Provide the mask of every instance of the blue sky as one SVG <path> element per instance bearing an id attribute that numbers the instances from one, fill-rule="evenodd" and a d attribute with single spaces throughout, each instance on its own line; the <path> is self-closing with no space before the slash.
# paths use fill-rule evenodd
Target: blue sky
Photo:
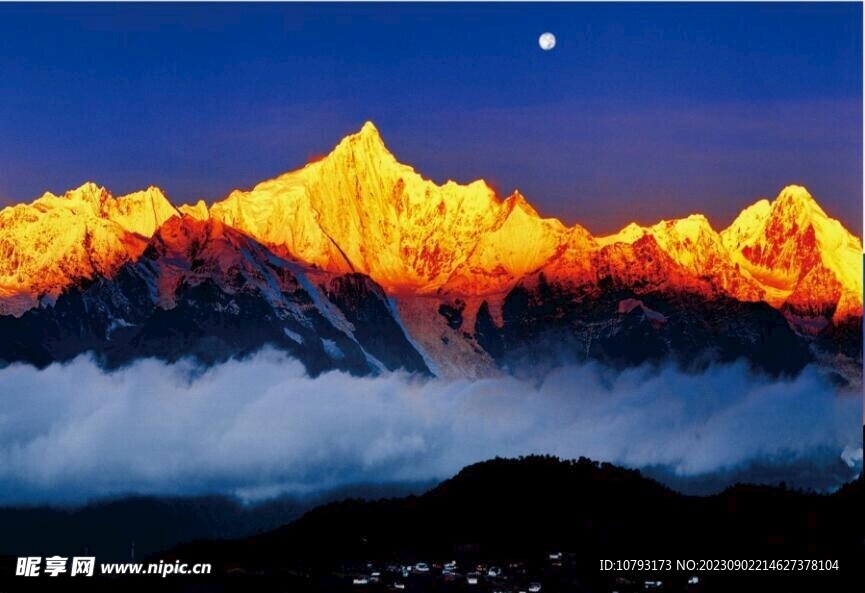
<path id="1" fill-rule="evenodd" d="M 394 154 L 434 180 L 487 178 L 505 194 L 517 186 L 544 214 L 582 223 L 594 232 L 613 231 L 633 219 L 644 224 L 701 210 L 720 228 L 755 197 L 774 196 L 787 183 L 805 184 L 829 212 L 861 236 L 862 179 L 862 4 L 380 4 L 376 5 L 170 4 L 0 4 L 0 203 L 30 200 L 47 190 L 59 192 L 91 179 L 119 194 L 151 184 L 164 188 L 174 202 L 221 198 L 231 191 L 301 165 L 311 156 L 326 152 L 344 135 L 373 119 Z M 552 52 L 540 51 L 536 37 L 549 29 L 559 40 Z"/>

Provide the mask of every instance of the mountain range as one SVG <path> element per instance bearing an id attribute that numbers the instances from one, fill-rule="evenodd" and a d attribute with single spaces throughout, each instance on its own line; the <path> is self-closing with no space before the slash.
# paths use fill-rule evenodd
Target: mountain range
<path id="1" fill-rule="evenodd" d="M 762 199 L 745 208 L 729 227 L 717 232 L 700 213 L 643 227 L 632 222 L 615 235 L 594 236 L 584 227 L 541 217 L 518 190 L 503 199 L 485 182 L 436 184 L 395 159 L 369 121 L 321 159 L 213 203 L 174 206 L 156 186 L 118 198 L 92 182 L 59 196 L 48 193 L 32 202 L 0 210 L 0 360 L 45 365 L 89 351 L 108 367 L 149 355 L 173 361 L 189 355 L 207 363 L 247 354 L 267 345 L 289 352 L 315 373 L 339 368 L 359 375 L 397 369 L 444 376 L 479 376 L 593 358 L 617 366 L 672 359 L 688 367 L 741 358 L 770 373 L 793 372 L 816 360 L 847 381 L 861 381 L 862 242 L 827 214 L 803 186 L 785 186 L 773 201 Z"/>

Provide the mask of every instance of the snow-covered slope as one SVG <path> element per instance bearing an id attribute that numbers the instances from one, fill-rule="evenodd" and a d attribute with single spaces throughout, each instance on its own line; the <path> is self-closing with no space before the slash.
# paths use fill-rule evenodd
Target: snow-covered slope
<path id="1" fill-rule="evenodd" d="M 458 289 L 483 292 L 499 289 L 546 261 L 567 231 L 557 220 L 542 220 L 518 193 L 505 200 L 498 199 L 492 189 L 481 180 L 463 186 L 451 181 L 440 186 L 422 177 L 410 167 L 399 163 L 385 146 L 374 124 L 367 122 L 359 132 L 343 139 L 329 155 L 303 168 L 262 183 L 249 191 L 237 191 L 211 207 L 209 215 L 239 229 L 261 241 L 298 259 L 330 270 L 366 272 L 392 293 L 433 291 L 450 282 Z"/>
<path id="2" fill-rule="evenodd" d="M 87 183 L 60 196 L 47 193 L 30 204 L 21 204 L 0 210 L 0 314 L 18 314 L 31 307 L 42 297 L 54 298 L 70 285 L 82 279 L 111 275 L 124 263 L 138 257 L 146 242 L 156 229 L 177 212 L 158 188 L 152 188 L 115 199 L 107 190 L 92 183 Z"/>
<path id="3" fill-rule="evenodd" d="M 249 191 L 236 191 L 205 213 L 202 204 L 196 207 L 201 216 L 208 215 L 240 229 L 280 252 L 329 270 L 365 272 L 394 295 L 443 293 L 468 297 L 503 295 L 525 277 L 540 272 L 561 283 L 584 284 L 612 274 L 626 282 L 701 292 L 707 296 L 722 294 L 744 301 L 766 301 L 776 306 L 820 303 L 831 308 L 841 300 L 835 317 L 856 314 L 861 297 L 861 242 L 823 212 L 803 188 L 786 187 L 773 203 L 763 200 L 745 210 L 730 227 L 719 234 L 700 213 L 644 228 L 632 223 L 613 236 L 594 238 L 578 225 L 570 229 L 557 220 L 542 218 L 518 191 L 501 201 L 482 180 L 463 186 L 450 181 L 440 187 L 397 161 L 385 146 L 375 126 L 368 122 L 359 132 L 343 139 L 329 155 L 298 170 L 262 183 Z M 807 229 L 812 228 L 815 238 L 812 250 Z M 656 247 L 667 257 L 652 257 Z"/>
<path id="4" fill-rule="evenodd" d="M 23 204 L 0 210 L 0 313 L 18 315 L 42 302 L 50 303 L 65 290 L 95 278 L 112 278 L 124 264 L 139 262 L 146 247 L 158 251 L 160 267 L 154 280 L 159 306 L 173 307 L 177 286 L 211 282 L 230 295 L 233 281 L 226 269 L 250 279 L 262 269 L 245 258 L 258 261 L 267 254 L 316 275 L 364 274 L 384 289 L 386 296 L 365 300 L 379 289 L 369 286 L 361 300 L 378 310 L 375 299 L 395 302 L 407 332 L 440 367 L 481 369 L 490 363 L 471 335 L 479 311 L 494 324 L 501 323 L 503 302 L 514 289 L 551 284 L 572 295 L 597 295 L 607 287 L 636 293 L 685 293 L 708 299 L 722 297 L 750 303 L 764 301 L 794 317 L 848 318 L 862 315 L 862 243 L 837 221 L 829 217 L 803 187 L 789 186 L 773 201 L 761 200 L 745 209 L 728 228 L 718 233 L 700 213 L 643 227 L 632 223 L 614 235 L 595 238 L 579 224 L 569 228 L 556 219 L 542 217 L 518 191 L 503 200 L 482 180 L 463 185 L 449 181 L 440 186 L 394 158 L 371 122 L 345 138 L 324 158 L 245 190 L 238 190 L 209 207 L 204 202 L 175 208 L 156 187 L 117 198 L 91 182 L 60 196 L 47 194 L 28 205 Z M 330 281 L 311 282 L 306 272 L 296 275 L 312 298 L 321 298 L 320 314 L 327 316 L 325 292 Z M 260 295 L 276 303 L 283 288 L 264 278 L 255 284 Z M 440 314 L 459 301 L 461 325 Z M 464 353 L 467 360 L 455 365 L 446 358 L 455 350 Z M 342 290 L 356 291 L 361 280 L 339 282 Z M 188 250 L 201 245 L 213 250 L 192 258 Z M 200 260 L 208 266 L 189 267 Z"/>
<path id="5" fill-rule="evenodd" d="M 762 300 L 764 292 L 761 287 L 740 273 L 717 232 L 713 229 L 706 217 L 700 214 L 694 214 L 682 219 L 664 220 L 650 227 L 641 227 L 632 223 L 615 235 L 598 238 L 598 244 L 604 247 L 619 244 L 633 244 L 645 237 L 651 237 L 657 245 L 669 258 L 678 273 L 683 273 L 692 280 L 703 280 L 709 292 L 719 292 L 746 301 Z"/>
<path id="6" fill-rule="evenodd" d="M 743 271 L 766 290 L 766 299 L 776 305 L 787 303 L 796 309 L 814 312 L 836 308 L 835 318 L 862 314 L 862 242 L 845 229 L 839 221 L 829 217 L 804 187 L 792 185 L 784 188 L 772 203 L 762 200 L 744 210 L 731 225 L 721 233 L 722 241 L 734 260 Z"/>

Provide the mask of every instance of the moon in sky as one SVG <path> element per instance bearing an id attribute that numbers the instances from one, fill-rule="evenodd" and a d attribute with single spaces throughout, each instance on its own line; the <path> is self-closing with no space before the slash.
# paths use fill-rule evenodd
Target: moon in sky
<path id="1" fill-rule="evenodd" d="M 545 51 L 551 50 L 555 47 L 556 43 L 556 39 L 555 35 L 549 32 L 544 32 L 546 33 L 541 34 L 538 41 L 540 47 Z"/>

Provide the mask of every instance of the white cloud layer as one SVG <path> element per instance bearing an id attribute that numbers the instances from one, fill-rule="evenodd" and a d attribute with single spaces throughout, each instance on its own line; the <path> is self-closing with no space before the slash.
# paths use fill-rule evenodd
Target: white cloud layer
<path id="1" fill-rule="evenodd" d="M 617 373 L 593 364 L 556 369 L 536 384 L 507 377 L 475 381 L 420 379 L 397 373 L 362 379 L 335 372 L 310 379 L 299 364 L 275 352 L 263 352 L 248 360 L 228 362 L 197 374 L 187 362 L 171 366 L 149 359 L 109 374 L 86 358 L 40 370 L 15 364 L 0 371 L 0 502 L 74 501 L 124 493 L 239 493 L 243 495 L 314 490 L 355 483 L 446 478 L 467 464 L 492 457 L 544 452 L 565 457 L 582 456 L 638 467 L 663 464 L 679 475 L 698 475 L 731 469 L 755 460 L 791 460 L 851 457 L 861 466 L 861 398 L 837 393 L 814 369 L 806 369 L 797 379 L 773 381 L 752 376 L 743 364 L 714 367 L 696 376 L 669 369 L 638 368 Z"/>

